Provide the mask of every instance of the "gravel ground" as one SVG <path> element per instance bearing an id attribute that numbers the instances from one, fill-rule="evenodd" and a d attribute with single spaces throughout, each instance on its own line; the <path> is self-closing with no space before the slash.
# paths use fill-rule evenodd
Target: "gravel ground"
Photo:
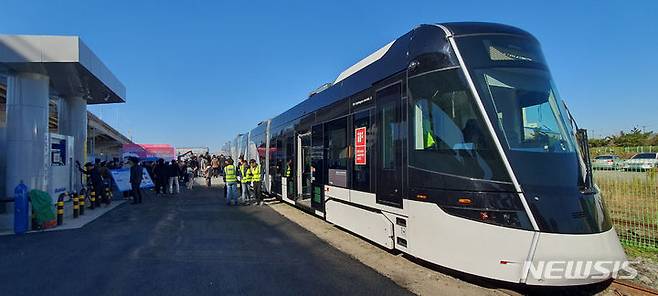
<path id="1" fill-rule="evenodd" d="M 452 276 L 450 271 L 443 273 L 441 268 L 409 257 L 405 255 L 392 253 L 348 232 L 322 220 L 284 203 L 273 202 L 268 205 L 284 217 L 301 226 L 331 245 L 392 280 L 397 284 L 418 295 L 514 295 L 531 294 L 554 295 L 590 295 L 595 294 L 604 296 L 615 295 L 634 295 L 625 290 L 620 290 L 612 286 L 606 288 L 606 284 L 575 288 L 561 288 L 541 289 L 513 286 L 508 286 L 504 283 L 482 280 Z M 658 289 L 658 265 L 655 261 L 640 257 L 629 257 L 629 261 L 639 261 L 632 266 L 637 269 L 640 275 L 632 281 L 638 284 Z"/>
<path id="2" fill-rule="evenodd" d="M 389 278 L 399 285 L 418 295 L 507 295 L 516 293 L 507 290 L 485 287 L 470 283 L 442 273 L 412 261 L 401 255 L 395 255 L 343 230 L 335 227 L 331 224 L 310 215 L 286 204 L 280 203 L 271 203 L 271 207 L 280 214 L 303 227 L 334 247 Z"/>
<path id="3" fill-rule="evenodd" d="M 629 261 L 638 263 L 630 265 L 638 271 L 638 276 L 634 279 L 632 281 L 638 284 L 642 285 L 658 290 L 658 262 L 642 257 L 629 257 Z"/>

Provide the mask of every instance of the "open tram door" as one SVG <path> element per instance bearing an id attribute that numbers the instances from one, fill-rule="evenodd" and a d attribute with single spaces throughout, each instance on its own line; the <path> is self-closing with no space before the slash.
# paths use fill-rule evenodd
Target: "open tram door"
<path id="1" fill-rule="evenodd" d="M 324 213 L 324 184 L 325 180 L 324 171 L 324 164 L 325 154 L 323 132 L 323 125 L 319 124 L 312 127 L 310 138 L 310 176 L 310 194 L 311 206 L 315 211 Z"/>
<path id="2" fill-rule="evenodd" d="M 295 169 L 296 171 L 295 178 L 296 188 L 300 188 L 297 192 L 297 201 L 310 208 L 311 206 L 311 181 L 312 177 L 311 170 L 311 131 L 303 134 L 299 134 L 297 137 L 297 153 Z"/>

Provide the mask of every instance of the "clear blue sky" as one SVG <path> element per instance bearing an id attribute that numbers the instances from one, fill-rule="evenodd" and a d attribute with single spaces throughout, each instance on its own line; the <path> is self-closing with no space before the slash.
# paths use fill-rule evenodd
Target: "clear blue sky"
<path id="1" fill-rule="evenodd" d="M 304 99 L 310 90 L 335 78 L 342 70 L 419 24 L 454 21 L 491 21 L 517 26 L 532 33 L 540 40 L 562 97 L 566 99 L 581 126 L 588 128 L 597 136 L 637 126 L 658 131 L 658 1 L 420 1 L 328 1 L 310 4 L 317 1 L 109 1 L 51 1 L 5 0 L 0 5 L 0 33 L 79 35 L 127 87 L 127 104 L 89 108 L 113 126 L 139 143 L 168 143 L 178 146 L 209 146 L 214 150 L 235 134 L 252 128 L 257 122 L 280 113 Z"/>

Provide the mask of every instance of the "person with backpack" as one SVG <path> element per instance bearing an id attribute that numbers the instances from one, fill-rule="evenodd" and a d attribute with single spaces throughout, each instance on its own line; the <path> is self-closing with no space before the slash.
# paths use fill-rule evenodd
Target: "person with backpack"
<path id="1" fill-rule="evenodd" d="M 220 163 L 219 158 L 213 155 L 212 159 L 211 160 L 212 173 L 212 177 L 218 177 L 220 174 Z"/>

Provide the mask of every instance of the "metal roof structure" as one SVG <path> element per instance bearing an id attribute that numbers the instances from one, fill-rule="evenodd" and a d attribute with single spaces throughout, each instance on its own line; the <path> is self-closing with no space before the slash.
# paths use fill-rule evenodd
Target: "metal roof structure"
<path id="1" fill-rule="evenodd" d="M 51 89 L 61 96 L 79 96 L 85 98 L 88 104 L 119 103 L 126 102 L 126 88 L 92 51 L 76 36 L 50 36 L 28 35 L 0 35 L 0 71 L 13 72 L 25 72 L 43 74 L 49 76 Z"/>

